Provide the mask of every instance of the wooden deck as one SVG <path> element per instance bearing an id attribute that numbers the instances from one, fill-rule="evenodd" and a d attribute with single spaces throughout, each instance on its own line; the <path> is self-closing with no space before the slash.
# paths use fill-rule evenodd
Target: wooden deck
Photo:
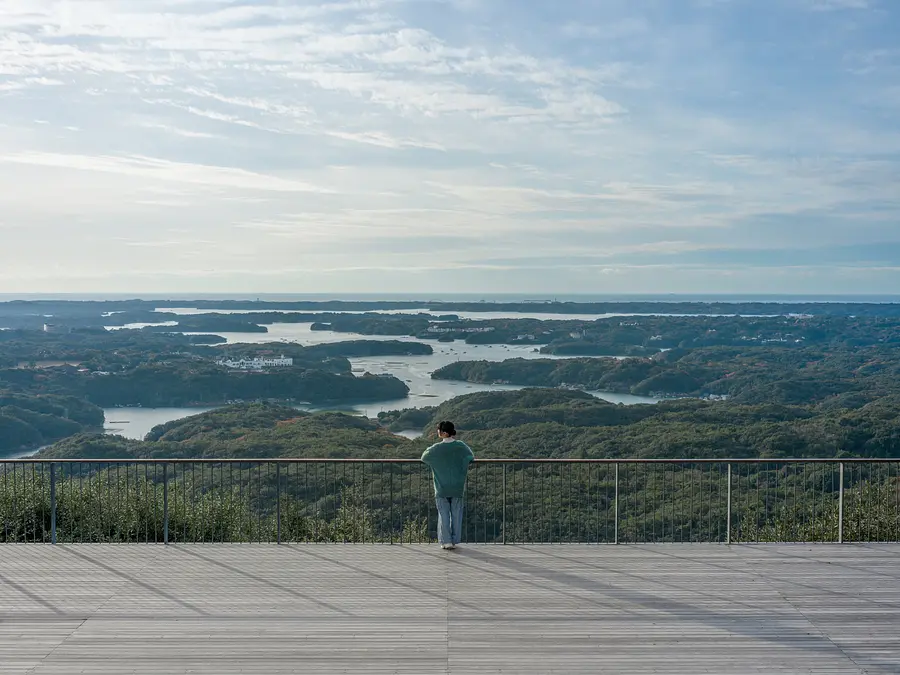
<path id="1" fill-rule="evenodd" d="M 642 546 L 470 546 L 448 553 L 431 546 L 341 545 L 59 545 L 0 545 L 0 674 L 28 674 L 287 673 L 689 673 L 900 673 L 900 545 L 760 546 L 672 545 Z"/>

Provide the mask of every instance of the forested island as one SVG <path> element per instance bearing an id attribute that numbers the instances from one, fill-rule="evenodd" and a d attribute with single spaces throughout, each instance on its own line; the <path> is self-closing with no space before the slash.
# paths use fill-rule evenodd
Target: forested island
<path id="1" fill-rule="evenodd" d="M 0 387 L 11 392 L 73 396 L 99 406 L 184 406 L 219 404 L 234 400 L 273 399 L 298 402 L 323 403 L 403 398 L 409 388 L 397 378 L 383 375 L 353 376 L 348 358 L 342 355 L 429 353 L 430 347 L 399 342 L 367 344 L 359 342 L 305 348 L 298 345 L 236 345 L 219 348 L 195 344 L 181 335 L 156 336 L 138 331 L 120 331 L 97 336 L 84 342 L 81 335 L 0 335 L 0 360 L 8 366 L 0 371 Z M 257 372 L 238 371 L 217 365 L 219 360 L 250 355 L 281 355 L 286 353 L 295 360 L 293 367 Z"/>
<path id="2" fill-rule="evenodd" d="M 304 346 L 293 343 L 275 343 L 253 344 L 239 343 L 221 347 L 218 351 L 227 357 L 238 358 L 256 355 L 262 350 L 273 352 L 311 363 L 331 359 L 339 359 L 348 373 L 350 364 L 345 359 L 352 358 L 383 356 L 428 356 L 435 352 L 431 345 L 413 341 L 385 340 L 369 340 L 361 339 Z"/>
<path id="3" fill-rule="evenodd" d="M 394 341 L 354 341 L 305 347 L 291 343 L 218 345 L 211 336 L 194 336 L 138 330 L 79 329 L 62 333 L 17 329 L 0 332 L 0 456 L 36 448 L 84 431 L 101 430 L 104 422 L 103 408 L 123 406 L 162 407 L 184 407 L 221 405 L 236 401 L 280 401 L 286 403 L 334 404 L 404 398 L 410 390 L 404 382 L 389 375 L 353 374 L 349 357 L 383 355 L 425 355 L 433 353 L 430 344 Z M 269 368 L 257 372 L 233 369 L 218 364 L 222 360 L 261 357 L 290 357 L 294 364 L 288 368 Z"/>
<path id="4" fill-rule="evenodd" d="M 543 303 L 506 304 L 428 303 L 428 309 L 441 315 L 374 313 L 376 309 L 424 309 L 420 303 L 296 303 L 127 301 L 116 303 L 0 303 L 0 321 L 60 320 L 66 316 L 91 325 L 0 330 L 0 393 L 20 401 L 65 397 L 89 407 L 218 405 L 238 401 L 329 404 L 404 398 L 410 388 L 392 375 L 354 375 L 349 358 L 430 355 L 437 340 L 482 344 L 531 345 L 549 358 L 515 359 L 499 362 L 461 360 L 434 371 L 433 378 L 468 382 L 613 392 L 669 398 L 717 399 L 709 402 L 683 401 L 662 403 L 666 424 L 695 424 L 700 411 L 720 426 L 728 419 L 748 420 L 748 408 L 771 405 L 802 411 L 803 419 L 832 415 L 886 414 L 900 392 L 896 384 L 900 370 L 900 324 L 895 305 L 813 303 L 797 305 L 662 303 L 591 304 Z M 77 420 L 63 408 L 50 413 L 11 403 L 4 422 L 10 430 L 8 448 L 34 447 L 97 426 L 95 419 Z M 403 338 L 351 341 L 309 346 L 282 342 L 265 344 L 228 344 L 214 332 L 221 327 L 236 328 L 302 320 L 314 329 Z M 628 313 L 659 310 L 662 304 L 667 310 L 719 312 L 724 316 L 621 316 L 579 319 L 497 318 L 463 319 L 453 312 L 497 310 L 583 314 L 614 309 Z M 218 364 L 222 359 L 280 358 L 293 358 L 291 367 L 238 370 Z M 179 315 L 155 310 L 188 306 L 200 309 L 249 310 L 246 314 Z M 153 326 L 143 329 L 108 330 L 91 322 L 124 325 L 177 320 L 178 326 Z M 597 402 L 604 415 L 646 415 L 644 407 L 611 409 Z M 420 429 L 432 410 L 396 413 Z M 507 402 L 515 419 L 523 408 L 512 399 Z M 185 327 L 197 328 L 200 336 L 179 333 Z M 504 411 L 492 408 L 490 414 L 506 420 Z M 60 422 L 33 416 L 32 412 L 58 418 Z M 369 313 L 339 314 L 342 309 Z M 394 417 L 384 421 L 396 430 Z M 540 415 L 550 414 L 542 404 Z"/>
<path id="5" fill-rule="evenodd" d="M 104 419 L 103 409 L 74 396 L 39 395 L 19 394 L 0 390 L 0 456 L 14 452 L 40 447 L 81 432 L 102 430 Z"/>
<path id="6" fill-rule="evenodd" d="M 455 362 L 432 373 L 434 379 L 453 379 L 481 383 L 504 383 L 528 386 L 565 387 L 667 397 L 726 397 L 740 403 L 819 404 L 833 408 L 854 408 L 899 393 L 897 382 L 900 375 L 900 348 L 881 344 L 864 348 L 836 347 L 829 349 L 770 347 L 679 349 L 663 352 L 651 358 L 534 360 L 514 359 L 501 362 Z"/>
<path id="7" fill-rule="evenodd" d="M 118 468 L 104 468 L 102 460 L 191 458 L 261 460 L 276 458 L 352 458 L 375 460 L 369 465 L 284 464 L 279 477 L 272 465 L 233 464 L 170 472 L 171 537 L 218 541 L 272 540 L 275 535 L 276 484 L 281 493 L 279 532 L 288 541 L 430 541 L 434 526 L 429 504 L 430 478 L 420 464 L 388 465 L 377 461 L 384 458 L 416 459 L 433 439 L 434 424 L 440 419 L 456 419 L 463 438 L 481 458 L 591 459 L 674 458 L 739 459 L 897 457 L 900 449 L 899 399 L 895 395 L 852 410 L 770 404 L 744 405 L 731 402 L 671 401 L 655 405 L 622 406 L 604 402 L 581 392 L 527 388 L 516 392 L 488 392 L 462 396 L 434 408 L 388 412 L 375 420 L 339 413 L 303 413 L 288 407 L 262 404 L 233 406 L 159 426 L 143 441 L 81 433 L 40 452 L 39 458 L 101 459 L 68 481 L 97 494 L 123 480 Z M 469 537 L 476 541 L 499 541 L 501 512 L 509 509 L 504 534 L 514 541 L 584 541 L 585 535 L 610 542 L 613 533 L 595 522 L 610 519 L 614 486 L 609 465 L 530 465 L 512 462 L 502 471 L 499 465 L 477 466 L 469 480 Z M 619 508 L 619 538 L 625 542 L 654 532 L 656 541 L 720 541 L 725 520 L 725 475 L 720 466 L 681 465 L 619 465 L 624 502 Z M 765 463 L 744 466 L 733 478 L 735 494 L 743 497 L 731 506 L 732 541 L 833 541 L 837 530 L 836 465 L 810 465 L 803 472 Z M 844 534 L 847 541 L 894 535 L 899 524 L 894 474 L 866 470 L 847 479 Z M 141 522 L 136 530 L 122 511 L 100 513 L 92 500 L 77 503 L 78 529 L 99 540 L 119 541 L 161 536 L 159 474 L 134 473 L 130 487 Z M 410 440 L 390 432 L 418 425 L 432 437 Z M 778 510 L 769 511 L 764 495 L 791 495 Z M 502 498 L 499 486 L 507 481 L 513 486 Z M 253 494 L 254 504 L 248 511 L 243 496 Z M 79 494 L 79 490 L 62 490 L 63 499 Z M 22 537 L 15 518 L 11 537 Z M 177 505 L 199 499 L 198 507 Z M 147 494 L 156 504 L 147 509 Z M 690 482 L 692 489 L 675 489 Z"/>
<path id="8" fill-rule="evenodd" d="M 671 301 L 626 300 L 615 302 L 506 302 L 370 301 L 303 301 L 191 300 L 162 298 L 155 300 L 78 301 L 60 300 L 25 300 L 0 303 L 0 328 L 40 328 L 46 323 L 64 323 L 72 327 L 91 327 L 129 323 L 179 320 L 179 314 L 156 311 L 162 309 L 217 311 L 247 313 L 237 317 L 255 323 L 269 323 L 255 320 L 262 315 L 286 312 L 305 314 L 303 321 L 328 320 L 313 318 L 318 315 L 348 312 L 379 312 L 420 310 L 439 315 L 453 315 L 460 313 L 508 312 L 537 314 L 604 315 L 708 315 L 777 316 L 804 315 L 826 317 L 875 317 L 900 318 L 900 303 L 855 302 L 851 297 L 843 302 L 734 302 L 722 301 L 704 302 L 675 300 Z"/>
<path id="9" fill-rule="evenodd" d="M 482 457 L 565 458 L 633 458 L 868 457 L 898 456 L 900 452 L 900 416 L 895 415 L 900 397 L 892 396 L 853 410 L 766 403 L 757 405 L 689 400 L 630 406 L 609 403 L 582 392 L 547 389 L 526 389 L 518 391 L 476 393 L 459 397 L 436 407 L 382 413 L 377 421 L 342 413 L 307 413 L 288 407 L 269 404 L 235 405 L 156 427 L 143 442 L 111 436 L 81 435 L 43 450 L 39 457 L 154 457 L 247 457 L 417 457 L 431 440 L 412 441 L 389 432 L 417 427 L 433 438 L 434 428 L 440 419 L 454 419 L 466 439 Z"/>
<path id="10" fill-rule="evenodd" d="M 202 333 L 191 338 L 194 343 L 226 342 L 217 333 L 259 334 L 278 324 L 309 324 L 311 330 L 414 338 L 424 342 L 462 340 L 469 344 L 533 345 L 545 354 L 565 356 L 651 356 L 663 349 L 733 346 L 791 345 L 805 347 L 838 343 L 853 346 L 896 342 L 900 319 L 900 304 L 820 303 L 783 304 L 759 303 L 529 303 L 435 303 L 417 313 L 389 313 L 391 309 L 415 309 L 415 303 L 263 303 L 198 301 L 189 303 L 160 300 L 101 303 L 48 302 L 0 303 L 0 328 L 34 331 L 46 327 L 52 332 L 98 332 L 106 327 L 143 326 L 142 333 Z M 461 318 L 453 312 L 469 312 L 475 317 L 486 312 L 527 312 L 538 318 Z M 223 310 L 189 315 L 173 311 L 193 304 L 196 311 Z M 568 314 L 570 318 L 540 318 L 542 314 Z M 604 314 L 607 309 L 614 315 L 595 318 L 590 314 Z"/>
<path id="11" fill-rule="evenodd" d="M 38 458 L 129 458 L 204 457 L 208 458 L 273 457 L 346 457 L 413 456 L 418 446 L 410 440 L 393 434 L 368 418 L 335 412 L 307 413 L 288 406 L 261 403 L 231 406 L 161 425 L 152 430 L 144 442 L 121 437 L 86 434 L 75 436 L 40 452 Z"/>
<path id="12" fill-rule="evenodd" d="M 237 400 L 274 400 L 297 403 L 331 403 L 386 400 L 406 397 L 409 391 L 407 385 L 393 376 L 364 374 L 360 376 L 334 373 L 319 369 L 286 369 L 269 372 L 228 371 L 215 365 L 189 362 L 181 363 L 158 363 L 142 365 L 118 373 L 86 374 L 70 369 L 57 369 L 50 375 L 21 369 L 14 378 L 0 372 L 0 378 L 30 393 L 62 394 L 81 398 L 101 407 L 128 406 L 157 407 L 184 407 L 217 405 Z"/>
<path id="13" fill-rule="evenodd" d="M 602 318 L 595 320 L 550 320 L 510 318 L 479 320 L 440 319 L 401 315 L 348 315 L 328 322 L 314 323 L 312 329 L 378 335 L 408 335 L 425 341 L 446 337 L 472 344 L 528 344 L 548 355 L 585 356 L 651 356 L 665 349 L 725 346 L 755 347 L 766 346 L 781 346 L 797 348 L 815 346 L 832 346 L 857 347 L 882 344 L 900 344 L 900 319 L 883 318 L 795 316 L 749 317 L 743 316 L 637 316 Z"/>

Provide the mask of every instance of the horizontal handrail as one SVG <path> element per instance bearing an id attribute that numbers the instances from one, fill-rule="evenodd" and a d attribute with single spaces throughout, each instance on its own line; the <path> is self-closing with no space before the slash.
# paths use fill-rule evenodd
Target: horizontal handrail
<path id="1" fill-rule="evenodd" d="M 463 540 L 470 543 L 629 543 L 675 541 L 736 542 L 759 541 L 900 541 L 900 458 L 484 458 L 474 461 L 464 495 Z M 0 459 L 0 542 L 169 542 L 206 541 L 422 542 L 434 540 L 437 524 L 430 469 L 417 458 L 204 458 L 34 458 Z"/>
<path id="2" fill-rule="evenodd" d="M 720 459 L 706 458 L 656 458 L 652 459 L 616 458 L 577 459 L 573 458 L 476 458 L 474 464 L 600 464 L 604 465 L 625 464 L 834 464 L 886 464 L 900 462 L 899 458 L 724 458 Z M 70 459 L 28 458 L 0 459 L 0 464 L 29 464 L 48 465 L 52 463 L 67 464 L 206 464 L 272 464 L 276 463 L 289 464 L 318 463 L 351 464 L 420 464 L 421 459 L 381 458 L 277 458 L 215 458 L 127 459 L 117 458 L 113 459 L 93 458 Z"/>

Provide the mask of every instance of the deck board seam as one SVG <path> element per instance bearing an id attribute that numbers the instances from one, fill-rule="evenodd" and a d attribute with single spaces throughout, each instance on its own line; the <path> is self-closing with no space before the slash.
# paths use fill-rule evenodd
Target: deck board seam
<path id="1" fill-rule="evenodd" d="M 624 675 L 779 672 L 866 675 L 900 673 L 900 575 L 892 574 L 900 547 L 890 546 L 877 556 L 850 546 L 817 548 L 696 546 L 613 548 L 579 545 L 542 549 L 527 547 L 466 547 L 450 553 L 433 546 L 357 547 L 291 547 L 187 546 L 193 557 L 168 548 L 77 546 L 71 548 L 93 562 L 45 547 L 0 548 L 2 573 L 35 597 L 0 592 L 0 657 L 0 672 L 21 675 L 73 675 L 80 672 L 149 675 L 177 675 L 192 672 L 214 675 L 365 672 L 371 675 L 476 675 L 610 672 Z M 297 589 L 343 610 L 340 614 L 297 599 Z"/>
<path id="2" fill-rule="evenodd" d="M 860 670 L 861 673 L 870 673 L 869 669 L 859 663 L 839 645 L 820 627 L 811 619 L 798 607 L 779 589 L 777 592 L 784 602 L 791 607 L 813 627 L 815 628 L 822 638 L 832 645 L 836 649 L 851 663 Z"/>
<path id="3" fill-rule="evenodd" d="M 869 670 L 853 659 L 843 648 L 833 641 L 831 637 L 794 603 L 789 598 L 781 589 L 775 589 L 778 595 L 786 605 L 792 609 L 817 631 L 820 637 L 829 643 L 855 667 L 859 669 L 861 673 L 868 673 Z M 758 572 L 742 555 L 738 555 L 737 558 L 744 566 L 748 574 L 756 578 L 763 583 L 767 583 L 771 581 Z"/>
<path id="4" fill-rule="evenodd" d="M 27 675 L 34 673 L 36 669 L 44 665 L 51 659 L 53 654 L 66 645 L 87 622 L 96 617 L 99 612 L 115 598 L 116 598 L 124 587 L 130 582 L 123 579 L 119 583 L 114 585 L 105 599 L 91 612 L 62 640 L 32 667 L 26 671 Z M 157 552 L 148 557 L 144 565 L 136 572 L 140 575 L 155 562 L 160 553 Z"/>
<path id="5" fill-rule="evenodd" d="M 446 589 L 445 600 L 445 620 L 446 650 L 446 664 L 445 673 L 449 675 L 452 672 L 450 664 L 451 660 L 451 628 L 450 607 L 451 603 L 450 594 L 451 590 L 450 581 L 450 560 L 445 560 L 443 565 L 444 569 Z"/>
<path id="6" fill-rule="evenodd" d="M 56 651 L 62 648 L 75 634 L 79 630 L 84 626 L 91 617 L 86 617 L 65 637 L 57 644 L 44 656 L 26 671 L 26 675 L 30 675 L 36 671 L 36 669 L 46 664 L 46 663 Z"/>

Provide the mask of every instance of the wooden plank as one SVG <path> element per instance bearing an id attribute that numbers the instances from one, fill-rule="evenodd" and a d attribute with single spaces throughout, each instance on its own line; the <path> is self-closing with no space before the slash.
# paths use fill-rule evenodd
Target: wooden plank
<path id="1" fill-rule="evenodd" d="M 337 545 L 202 545 L 166 546 L 147 545 L 0 545 L 0 675 L 98 673 L 159 675 L 173 673 L 567 673 L 900 673 L 900 545 L 795 545 L 733 546 L 686 544 L 623 546 L 558 545 L 532 546 L 467 546 L 449 553 L 432 546 Z"/>

